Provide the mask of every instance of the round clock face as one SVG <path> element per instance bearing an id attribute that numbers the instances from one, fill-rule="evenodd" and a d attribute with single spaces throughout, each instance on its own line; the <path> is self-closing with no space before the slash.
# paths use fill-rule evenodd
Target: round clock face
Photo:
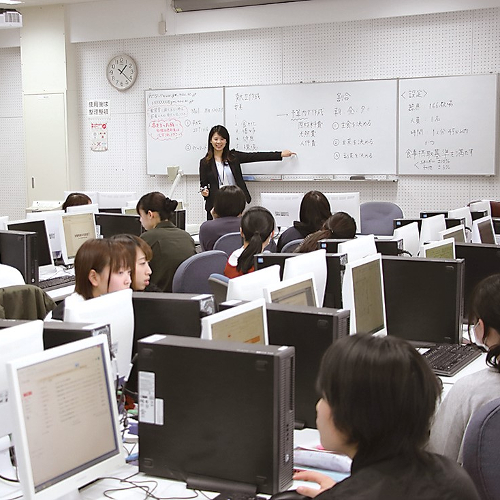
<path id="1" fill-rule="evenodd" d="M 124 90 L 130 88 L 135 82 L 137 75 L 137 66 L 134 60 L 129 56 L 125 54 L 119 54 L 109 61 L 107 68 L 107 78 L 110 84 L 119 90 Z"/>

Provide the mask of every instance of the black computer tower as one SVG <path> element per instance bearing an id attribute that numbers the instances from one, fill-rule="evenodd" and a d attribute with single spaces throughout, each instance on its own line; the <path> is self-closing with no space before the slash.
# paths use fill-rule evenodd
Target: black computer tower
<path id="1" fill-rule="evenodd" d="M 174 210 L 171 220 L 178 228 L 185 230 L 186 226 L 186 210 L 184 209 Z"/>
<path id="2" fill-rule="evenodd" d="M 350 311 L 328 308 L 317 308 L 309 306 L 298 307 L 294 305 L 280 304 L 266 304 L 269 343 L 273 345 L 285 345 L 294 346 L 295 350 L 295 428 L 316 428 L 316 404 L 319 397 L 316 388 L 316 379 L 322 357 L 324 353 L 334 340 L 349 335 L 350 328 L 349 324 L 350 316 Z"/>
<path id="3" fill-rule="evenodd" d="M 237 489 L 272 494 L 289 488 L 292 482 L 293 466 L 294 394 L 293 390 L 294 370 L 294 348 L 288 347 L 268 346 L 196 339 L 187 337 L 165 336 L 161 338 L 154 336 L 139 341 L 139 470 L 150 475 L 185 481 L 190 488 L 217 491 L 233 491 Z"/>
<path id="4" fill-rule="evenodd" d="M 443 343 L 460 344 L 462 335 L 463 299 L 465 263 L 463 259 L 430 259 L 407 257 L 397 257 L 383 256 L 382 260 L 387 328 L 387 334 L 426 344 Z"/>
<path id="5" fill-rule="evenodd" d="M 31 232 L 8 230 L 9 231 L 0 230 L 0 263 L 11 266 L 19 270 L 23 276 L 26 284 L 39 285 L 39 268 L 38 259 L 37 236 L 37 232 Z"/>
<path id="6" fill-rule="evenodd" d="M 86 338 L 92 337 L 99 334 L 103 334 L 107 335 L 110 348 L 111 348 L 111 336 L 109 324 L 95 323 L 91 324 L 87 323 L 79 323 L 59 321 L 44 322 L 43 336 L 44 349 L 48 349 Z"/>

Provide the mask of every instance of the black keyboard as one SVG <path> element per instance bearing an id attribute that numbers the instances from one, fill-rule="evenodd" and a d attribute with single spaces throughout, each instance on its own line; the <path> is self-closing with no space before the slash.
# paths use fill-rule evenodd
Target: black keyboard
<path id="1" fill-rule="evenodd" d="M 222 492 L 212 500 L 266 500 L 266 498 L 255 494 L 250 493 L 246 492 Z"/>
<path id="2" fill-rule="evenodd" d="M 467 345 L 441 344 L 429 348 L 423 355 L 430 365 L 436 375 L 445 376 L 453 376 L 463 368 L 479 357 L 483 353 L 475 346 Z"/>
<path id="3" fill-rule="evenodd" d="M 65 286 L 69 286 L 75 283 L 75 276 L 67 274 L 68 275 L 64 275 L 55 277 L 40 281 L 39 283 L 39 287 L 45 290 L 48 290 L 57 288 L 61 288 Z"/>

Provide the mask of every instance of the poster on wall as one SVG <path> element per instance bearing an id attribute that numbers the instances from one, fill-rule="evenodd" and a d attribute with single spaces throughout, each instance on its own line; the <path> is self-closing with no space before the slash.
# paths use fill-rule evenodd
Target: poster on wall
<path id="1" fill-rule="evenodd" d="M 87 116 L 89 117 L 91 126 L 91 151 L 100 152 L 108 150 L 107 122 L 110 115 L 110 100 L 94 99 L 88 101 L 87 108 Z"/>
<path id="2" fill-rule="evenodd" d="M 91 123 L 91 150 L 96 152 L 107 151 L 108 147 L 107 127 L 107 123 Z"/>

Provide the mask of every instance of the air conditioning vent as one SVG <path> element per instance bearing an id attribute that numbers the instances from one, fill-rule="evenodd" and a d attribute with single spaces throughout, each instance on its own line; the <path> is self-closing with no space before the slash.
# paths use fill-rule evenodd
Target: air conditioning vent
<path id="1" fill-rule="evenodd" d="M 0 9 L 0 29 L 17 28 L 22 28 L 22 16 L 18 11 L 12 10 Z"/>
<path id="2" fill-rule="evenodd" d="M 175 12 L 179 13 L 184 12 L 225 8 L 229 8 L 251 6 L 263 5 L 281 3 L 286 3 L 298 1 L 308 1 L 306 0 L 172 0 L 172 6 Z"/>

